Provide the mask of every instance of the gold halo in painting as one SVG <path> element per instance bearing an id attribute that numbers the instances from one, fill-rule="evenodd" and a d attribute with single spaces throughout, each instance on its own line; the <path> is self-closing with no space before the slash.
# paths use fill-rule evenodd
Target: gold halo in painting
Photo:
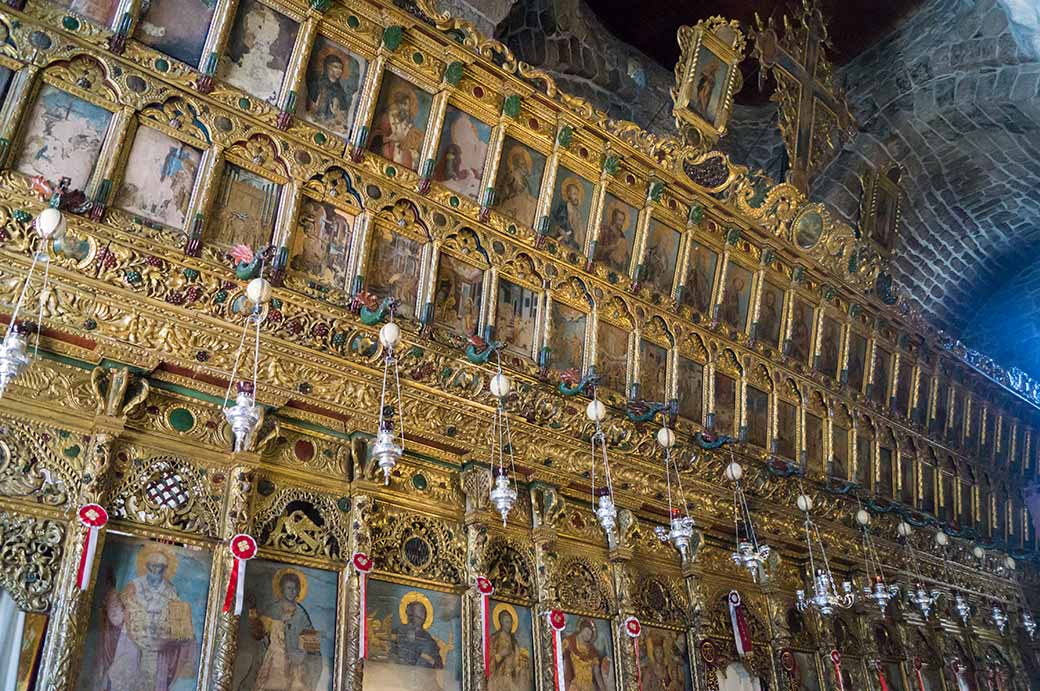
<path id="1" fill-rule="evenodd" d="M 418 98 L 413 88 L 410 83 L 407 85 L 398 85 L 393 88 L 389 95 L 389 104 L 395 104 L 399 95 L 403 95 L 407 99 L 410 117 L 413 121 L 417 116 L 419 111 Z"/>
<path id="2" fill-rule="evenodd" d="M 164 576 L 167 580 L 172 580 L 177 571 L 178 565 L 178 559 L 176 555 L 170 547 L 157 543 L 150 542 L 141 548 L 138 552 L 136 558 L 136 571 L 138 576 L 144 576 L 147 571 L 146 566 L 150 558 L 156 556 L 160 556 L 166 560 L 167 566 Z"/>
<path id="3" fill-rule="evenodd" d="M 577 193 L 578 203 L 580 207 L 584 202 L 585 192 L 580 182 L 574 177 L 568 177 L 563 182 L 561 186 L 561 192 L 565 201 L 568 197 L 568 190 L 572 188 L 576 189 Z"/>
<path id="4" fill-rule="evenodd" d="M 419 602 L 425 607 L 426 613 L 426 617 L 423 626 L 423 630 L 428 630 L 432 625 L 434 618 L 434 612 L 432 604 L 427 596 L 416 591 L 410 591 L 402 597 L 399 607 L 399 617 L 402 624 L 407 624 L 408 620 L 407 607 L 414 602 Z"/>
<path id="5" fill-rule="evenodd" d="M 305 575 L 297 569 L 288 567 L 277 570 L 272 578 L 272 591 L 276 599 L 282 599 L 281 581 L 283 576 L 290 574 L 295 575 L 299 580 L 299 592 L 296 602 L 303 602 L 306 597 L 308 589 L 308 581 Z"/>
<path id="6" fill-rule="evenodd" d="M 501 630 L 500 616 L 504 613 L 509 613 L 512 618 L 511 633 L 515 634 L 518 627 L 518 616 L 516 610 L 512 605 L 505 603 L 499 603 L 493 608 L 492 619 L 496 627 L 496 631 Z"/>
<path id="7" fill-rule="evenodd" d="M 508 155 L 508 159 L 513 170 L 518 168 L 518 163 L 523 165 L 523 169 L 529 172 L 533 170 L 533 161 L 529 152 L 521 145 L 515 145 L 510 151 Z"/>
<path id="8" fill-rule="evenodd" d="M 604 222 L 608 224 L 612 221 L 614 212 L 616 210 L 622 214 L 623 220 L 621 227 L 623 229 L 627 229 L 629 224 L 629 212 L 625 205 L 617 201 L 612 201 L 607 207 L 604 218 Z"/>

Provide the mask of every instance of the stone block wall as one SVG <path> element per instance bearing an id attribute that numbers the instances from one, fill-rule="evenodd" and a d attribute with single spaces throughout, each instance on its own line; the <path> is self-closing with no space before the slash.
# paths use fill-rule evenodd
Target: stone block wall
<path id="1" fill-rule="evenodd" d="M 1010 280 L 990 297 L 966 322 L 962 339 L 969 345 L 989 355 L 1008 367 L 1017 367 L 1036 377 L 1040 375 L 1040 262 L 1034 260 L 1032 265 Z"/>

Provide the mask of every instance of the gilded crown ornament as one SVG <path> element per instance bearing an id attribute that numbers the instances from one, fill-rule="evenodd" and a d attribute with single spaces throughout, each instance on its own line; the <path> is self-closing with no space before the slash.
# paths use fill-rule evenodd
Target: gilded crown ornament
<path id="1" fill-rule="evenodd" d="M 734 563 L 747 569 L 752 576 L 753 582 L 757 583 L 770 555 L 770 546 L 759 543 L 741 481 L 744 475 L 744 468 L 735 460 L 731 449 L 730 453 L 731 461 L 724 472 L 725 478 L 734 484 L 734 522 L 736 549 L 731 555 Z"/>
<path id="2" fill-rule="evenodd" d="M 512 384 L 510 378 L 503 373 L 499 356 L 497 373 L 490 379 L 489 388 L 497 401 L 492 424 L 491 433 L 492 438 L 491 463 L 494 482 L 489 495 L 490 502 L 502 517 L 503 527 L 507 522 L 508 516 L 517 501 L 518 492 L 510 478 L 510 470 L 515 477 L 515 462 L 509 418 L 505 410 L 506 400 L 510 393 Z M 508 467 L 506 466 L 508 454 Z"/>
<path id="3" fill-rule="evenodd" d="M 808 596 L 805 590 L 800 589 L 796 591 L 796 608 L 803 612 L 811 608 L 816 610 L 821 616 L 830 616 L 837 608 L 848 609 L 855 603 L 855 595 L 851 582 L 842 581 L 840 592 L 833 575 L 819 530 L 811 516 L 813 505 L 813 499 L 803 491 L 797 498 L 796 503 L 799 510 L 803 512 L 805 518 L 804 525 L 809 561 L 812 593 Z"/>
<path id="4" fill-rule="evenodd" d="M 869 529 L 870 515 L 866 510 L 860 507 L 855 516 L 856 521 L 861 527 L 866 576 L 868 582 L 863 588 L 863 594 L 866 599 L 871 600 L 878 606 L 883 617 L 889 602 L 900 594 L 898 585 L 886 583 L 882 563 L 877 553 L 873 539 Z"/>
<path id="5" fill-rule="evenodd" d="M 47 246 L 53 236 L 63 233 L 66 227 L 65 217 L 59 209 L 52 205 L 42 210 L 33 223 L 33 228 L 41 242 L 33 257 L 29 270 L 23 283 L 9 321 L 7 330 L 0 346 L 0 398 L 8 387 L 28 366 L 30 362 L 27 339 L 17 321 L 25 300 L 37 264 L 44 264 L 44 275 L 39 297 L 39 308 L 36 327 L 36 335 L 33 353 L 38 353 L 40 334 L 42 330 L 43 307 L 48 298 L 50 261 Z"/>

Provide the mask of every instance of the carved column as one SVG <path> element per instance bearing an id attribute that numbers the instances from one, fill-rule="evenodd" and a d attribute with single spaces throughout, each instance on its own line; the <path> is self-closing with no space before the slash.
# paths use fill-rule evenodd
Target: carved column
<path id="1" fill-rule="evenodd" d="M 104 544 L 106 529 L 100 528 L 91 571 L 91 578 L 86 590 L 81 590 L 76 582 L 87 529 L 79 522 L 78 511 L 82 505 L 94 503 L 107 507 L 111 499 L 111 469 L 112 445 L 124 429 L 125 416 L 143 402 L 148 395 L 149 387 L 145 381 L 135 382 L 126 368 L 97 368 L 92 372 L 91 383 L 96 406 L 96 414 L 90 450 L 84 457 L 78 492 L 70 509 L 71 515 L 62 553 L 63 562 L 56 581 L 55 596 L 47 631 L 39 688 L 48 691 L 70 691 L 75 688 L 93 601 L 93 593 Z"/>
<path id="2" fill-rule="evenodd" d="M 782 665 L 781 658 L 783 651 L 790 648 L 792 644 L 792 639 L 787 622 L 787 611 L 788 605 L 776 579 L 772 576 L 779 573 L 780 556 L 774 550 L 771 554 L 771 568 L 760 570 L 761 589 L 767 604 L 768 625 L 771 637 L 770 641 L 773 654 L 772 665 L 774 678 L 778 679 L 781 689 L 787 689 L 789 685 L 789 678 Z"/>
<path id="3" fill-rule="evenodd" d="M 532 540 L 534 544 L 536 600 L 532 607 L 533 627 L 537 631 L 536 640 L 545 641 L 544 645 L 539 646 L 537 654 L 541 661 L 536 667 L 541 671 L 536 680 L 536 688 L 542 691 L 548 691 L 553 688 L 553 678 L 551 652 L 552 631 L 547 622 L 546 613 L 560 605 L 555 583 L 557 555 L 555 549 L 558 522 L 564 511 L 565 503 L 555 487 L 536 482 L 530 488 L 532 511 Z"/>
<path id="4" fill-rule="evenodd" d="M 368 494 L 353 494 L 350 515 L 350 530 L 347 548 L 347 557 L 351 562 L 347 566 L 346 589 L 346 624 L 343 632 L 346 643 L 337 661 L 336 677 L 345 679 L 344 688 L 361 691 L 363 682 L 363 661 L 359 659 L 360 623 L 360 582 L 357 571 L 352 564 L 352 555 L 359 552 L 371 556 L 371 537 L 369 529 L 369 521 L 374 501 Z"/>
<path id="5" fill-rule="evenodd" d="M 876 624 L 882 620 L 883 616 L 877 608 L 866 605 L 870 609 L 863 609 L 856 619 L 862 623 L 859 633 L 867 672 L 868 686 L 869 691 L 874 691 L 880 689 L 880 685 L 877 668 L 880 663 L 880 653 L 877 639 L 874 633 Z"/>
<path id="6" fill-rule="evenodd" d="M 633 556 L 631 541 L 632 533 L 639 522 L 629 509 L 620 509 L 618 513 L 616 543 L 609 553 L 611 572 L 617 605 L 617 610 L 613 623 L 614 649 L 618 651 L 618 664 L 621 674 L 622 688 L 633 689 L 638 687 L 638 673 L 633 642 L 623 629 L 625 619 L 636 614 L 635 599 L 632 590 L 633 586 L 630 566 Z"/>
<path id="7" fill-rule="evenodd" d="M 222 541 L 214 548 L 208 601 L 205 637 L 203 660 L 200 687 L 214 691 L 229 691 L 231 687 L 240 616 L 223 610 L 229 575 L 234 566 L 234 560 L 229 547 L 231 538 L 237 534 L 249 532 L 251 521 L 251 506 L 254 493 L 254 472 L 260 458 L 254 451 L 231 453 L 232 465 L 229 471 L 219 534 Z"/>
<path id="8" fill-rule="evenodd" d="M 465 496 L 465 514 L 464 521 L 467 542 L 466 577 L 467 590 L 463 599 L 463 617 L 468 626 L 464 626 L 465 651 L 469 656 L 468 664 L 464 663 L 469 678 L 467 688 L 476 691 L 484 691 L 487 687 L 480 637 L 481 626 L 479 597 L 472 586 L 478 576 L 485 575 L 489 520 L 488 511 L 491 480 L 487 469 L 475 465 L 464 469 L 462 476 L 462 486 Z M 472 633 L 467 638 L 465 634 L 467 630 Z"/>

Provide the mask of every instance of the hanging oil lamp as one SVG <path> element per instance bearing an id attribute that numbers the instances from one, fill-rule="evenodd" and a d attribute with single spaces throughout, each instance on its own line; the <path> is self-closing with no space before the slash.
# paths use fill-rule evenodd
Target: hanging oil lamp
<path id="1" fill-rule="evenodd" d="M 796 501 L 797 507 L 805 515 L 804 526 L 808 551 L 811 578 L 812 594 L 808 596 L 805 590 L 800 589 L 796 591 L 796 606 L 799 611 L 805 611 L 813 607 L 821 616 L 829 616 L 837 608 L 848 609 L 855 603 L 855 595 L 850 582 L 844 581 L 839 589 L 834 578 L 818 528 L 810 515 L 814 504 L 810 496 L 804 493 L 799 495 Z"/>
<path id="2" fill-rule="evenodd" d="M 683 562 L 687 562 L 692 556 L 693 542 L 695 527 L 694 519 L 690 516 L 688 506 L 682 486 L 678 464 L 672 456 L 671 450 L 675 442 L 674 432 L 666 426 L 662 426 L 657 433 L 656 438 L 664 453 L 669 522 L 669 527 L 655 526 L 655 533 L 661 542 L 670 544 L 678 551 Z M 673 475 L 676 495 L 673 500 Z M 675 505 L 676 500 L 681 503 L 681 508 Z"/>
<path id="3" fill-rule="evenodd" d="M 1000 633 L 1003 634 L 1006 629 L 1009 617 L 998 604 L 993 604 L 991 612 L 991 617 L 994 624 Z"/>
<path id="4" fill-rule="evenodd" d="M 941 592 L 935 589 L 928 590 L 925 586 L 923 577 L 920 571 L 915 552 L 909 539 L 913 529 L 906 521 L 901 521 L 897 528 L 899 536 L 903 539 L 908 555 L 913 581 L 907 592 L 909 602 L 918 608 L 924 619 L 928 619 L 933 608 L 941 596 Z M 945 533 L 940 533 L 946 538 Z"/>
<path id="5" fill-rule="evenodd" d="M 889 601 L 897 597 L 899 593 L 898 585 L 886 583 L 883 567 L 876 550 L 876 547 L 869 529 L 870 514 L 860 507 L 855 516 L 857 523 L 861 526 L 865 564 L 865 571 L 868 582 L 863 588 L 864 597 L 875 602 L 883 617 Z"/>
<path id="6" fill-rule="evenodd" d="M 34 356 L 38 353 L 40 334 L 42 330 L 43 307 L 48 296 L 50 262 L 47 245 L 51 237 L 65 229 L 66 223 L 64 216 L 58 208 L 49 205 L 34 220 L 33 227 L 41 243 L 34 256 L 13 311 L 3 340 L 0 344 L 0 398 L 7 388 L 28 366 L 30 362 L 26 339 L 17 322 L 21 310 L 35 269 L 38 263 L 44 264 L 44 276 L 39 298 L 39 310 L 37 322 L 37 331 L 34 348 Z"/>
<path id="7" fill-rule="evenodd" d="M 970 603 L 966 597 L 960 592 L 956 592 L 954 595 L 954 608 L 960 618 L 965 626 L 967 625 L 972 615 L 972 608 Z"/>
<path id="8" fill-rule="evenodd" d="M 510 479 L 509 473 L 510 469 L 515 477 L 515 462 L 508 416 L 505 410 L 505 402 L 511 390 L 511 382 L 508 376 L 503 373 L 499 359 L 498 372 L 490 379 L 489 388 L 497 400 L 491 432 L 492 438 L 492 446 L 491 463 L 494 480 L 489 497 L 491 503 L 501 516 L 503 527 L 506 525 L 508 516 L 517 501 L 518 491 Z M 509 468 L 506 467 L 506 456 L 508 452 Z"/>
<path id="9" fill-rule="evenodd" d="M 759 543 L 741 481 L 744 471 L 740 463 L 736 462 L 731 448 L 730 452 L 731 462 L 724 471 L 726 479 L 734 484 L 734 518 L 736 550 L 730 555 L 736 564 L 745 568 L 751 573 L 753 582 L 757 583 L 770 554 L 770 546 Z"/>
<path id="10" fill-rule="evenodd" d="M 605 436 L 601 425 L 606 416 L 606 407 L 598 398 L 596 386 L 592 388 L 593 396 L 586 409 L 587 418 L 593 423 L 594 429 L 591 439 L 591 474 L 592 494 L 596 516 L 606 535 L 609 547 L 613 549 L 616 545 L 616 536 L 617 510 L 614 502 L 611 476 Z M 603 469 L 604 485 L 598 489 L 596 485 L 598 458 Z"/>
<path id="11" fill-rule="evenodd" d="M 263 276 L 263 263 L 259 277 L 251 280 L 246 286 L 246 297 L 254 305 L 243 325 L 243 329 L 222 408 L 226 419 L 233 432 L 233 451 L 238 452 L 247 450 L 261 418 L 261 412 L 256 405 L 256 395 L 260 349 L 260 328 L 265 316 L 264 308 L 271 298 L 271 285 Z M 252 380 L 235 381 L 245 350 L 246 338 L 251 326 L 254 330 L 253 367 Z M 232 388 L 236 391 L 234 404 L 229 406 Z"/>
<path id="12" fill-rule="evenodd" d="M 391 308 L 390 321 L 382 326 L 379 333 L 379 340 L 385 351 L 378 427 L 376 441 L 371 450 L 372 457 L 376 460 L 377 466 L 383 473 L 385 486 L 389 484 L 391 472 L 400 460 L 404 451 L 403 399 L 401 393 L 398 361 L 395 348 L 399 345 L 401 337 L 400 327 L 393 321 L 393 309 Z M 397 443 L 394 426 L 395 414 L 400 421 L 400 444 Z M 393 387 L 389 394 L 395 398 L 388 403 L 388 392 L 392 370 Z"/>

